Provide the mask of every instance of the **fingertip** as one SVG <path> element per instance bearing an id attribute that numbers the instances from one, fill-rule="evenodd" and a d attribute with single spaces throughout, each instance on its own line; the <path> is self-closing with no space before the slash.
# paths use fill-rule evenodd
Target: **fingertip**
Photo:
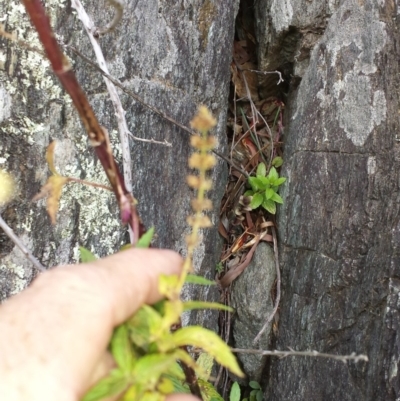
<path id="1" fill-rule="evenodd" d="M 172 394 L 166 397 L 166 401 L 201 401 L 199 398 L 193 395 L 189 394 L 178 393 L 176 394 Z"/>

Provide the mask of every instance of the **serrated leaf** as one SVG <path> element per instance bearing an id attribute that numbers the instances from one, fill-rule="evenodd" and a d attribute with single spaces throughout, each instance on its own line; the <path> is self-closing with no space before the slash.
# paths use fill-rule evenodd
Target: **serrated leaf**
<path id="1" fill-rule="evenodd" d="M 266 165 L 263 163 L 259 163 L 258 167 L 257 165 L 256 175 L 259 176 L 264 176 L 262 177 L 266 176 Z"/>
<path id="2" fill-rule="evenodd" d="M 250 177 L 249 176 L 248 181 L 253 191 L 256 192 L 262 189 L 260 187 L 259 184 L 259 180 L 258 182 L 257 177 Z"/>
<path id="3" fill-rule="evenodd" d="M 129 335 L 128 329 L 126 324 L 122 324 L 115 329 L 113 335 L 111 339 L 111 352 L 119 368 L 124 372 L 128 373 L 131 371 L 134 361 L 132 352 L 133 352 L 132 348 L 130 344 Z"/>
<path id="4" fill-rule="evenodd" d="M 253 209 L 253 210 L 257 208 L 262 204 L 264 196 L 260 193 L 255 193 L 253 196 L 249 206 Z"/>
<path id="5" fill-rule="evenodd" d="M 230 312 L 234 312 L 234 309 L 226 305 L 225 305 L 218 303 L 202 301 L 185 301 L 187 302 L 183 302 L 183 311 L 186 311 L 198 309 L 211 309 L 224 310 Z"/>
<path id="6" fill-rule="evenodd" d="M 276 204 L 275 202 L 271 200 L 267 200 L 265 199 L 262 204 L 262 207 L 268 211 L 269 213 L 274 214 L 276 213 Z"/>
<path id="7" fill-rule="evenodd" d="M 272 161 L 272 166 L 273 166 L 277 168 L 281 166 L 282 166 L 283 162 L 283 161 L 282 157 L 276 156 L 278 157 L 275 157 Z"/>
<path id="8" fill-rule="evenodd" d="M 276 169 L 274 168 L 276 167 L 271 167 L 271 168 L 268 174 L 267 179 L 268 177 L 271 181 L 271 184 L 274 185 L 272 182 L 272 180 L 277 180 L 279 177 L 279 175 Z"/>
<path id="9" fill-rule="evenodd" d="M 283 200 L 280 196 L 280 195 L 275 192 L 274 193 L 274 194 L 272 198 L 270 199 L 277 203 L 282 204 L 283 204 Z"/>
<path id="10" fill-rule="evenodd" d="M 208 380 L 211 374 L 214 363 L 214 359 L 212 356 L 205 352 L 204 352 L 199 355 L 199 356 L 196 361 L 197 364 L 203 369 L 206 374 L 200 377 L 198 377 L 206 381 Z"/>
<path id="11" fill-rule="evenodd" d="M 144 233 L 139 239 L 135 245 L 136 248 L 149 248 L 154 235 L 154 227 L 152 227 Z"/>
<path id="12" fill-rule="evenodd" d="M 204 401 L 223 401 L 223 399 L 221 396 L 212 384 L 207 381 L 200 379 L 198 379 L 198 383 L 201 391 L 202 397 Z"/>
<path id="13" fill-rule="evenodd" d="M 59 175 L 54 165 L 54 154 L 56 143 L 56 141 L 52 141 L 48 146 L 46 152 L 46 160 L 50 171 L 55 175 Z"/>
<path id="14" fill-rule="evenodd" d="M 150 342 L 154 340 L 160 332 L 162 325 L 162 318 L 160 314 L 154 309 L 150 306 L 144 304 L 127 322 L 128 332 L 129 330 L 129 336 L 132 342 L 137 346 L 147 350 Z"/>
<path id="15" fill-rule="evenodd" d="M 209 280 L 204 277 L 196 275 L 190 274 L 189 273 L 186 277 L 185 282 L 186 283 L 202 285 L 216 285 L 216 283 L 215 281 Z"/>
<path id="16" fill-rule="evenodd" d="M 134 379 L 136 384 L 141 384 L 147 388 L 145 389 L 151 390 L 155 388 L 162 374 L 166 373 L 175 363 L 175 356 L 172 354 L 149 354 L 151 355 L 146 355 L 141 358 L 137 360 L 132 370 L 132 376 Z"/>
<path id="17" fill-rule="evenodd" d="M 281 177 L 276 180 L 275 181 L 275 185 L 278 186 L 282 185 L 285 181 L 286 183 L 286 179 L 285 177 Z"/>
<path id="18" fill-rule="evenodd" d="M 124 373 L 119 370 L 115 370 L 110 373 L 110 375 L 102 379 L 93 386 L 85 395 L 80 401 L 95 401 L 110 397 L 119 395 L 123 393 L 128 387 L 130 383 L 129 377 L 126 377 Z"/>
<path id="19" fill-rule="evenodd" d="M 190 326 L 179 329 L 175 332 L 170 334 L 168 343 L 177 347 L 188 345 L 202 348 L 206 352 L 213 356 L 217 362 L 227 368 L 233 373 L 240 377 L 244 376 L 235 358 L 227 344 L 215 333 L 200 326 Z"/>
<path id="20" fill-rule="evenodd" d="M 261 388 L 260 384 L 256 381 L 251 381 L 250 380 L 249 385 L 252 389 L 256 389 L 257 390 L 261 389 Z"/>
<path id="21" fill-rule="evenodd" d="M 81 263 L 88 263 L 97 260 L 97 258 L 92 252 L 85 248 L 80 246 L 79 249 L 79 251 Z"/>
<path id="22" fill-rule="evenodd" d="M 231 388 L 229 399 L 229 401 L 240 401 L 240 398 L 241 392 L 239 384 L 236 382 L 234 382 Z"/>
<path id="23" fill-rule="evenodd" d="M 265 199 L 267 200 L 272 199 L 275 193 L 275 192 L 272 188 L 268 188 L 267 190 L 266 188 L 265 195 Z"/>

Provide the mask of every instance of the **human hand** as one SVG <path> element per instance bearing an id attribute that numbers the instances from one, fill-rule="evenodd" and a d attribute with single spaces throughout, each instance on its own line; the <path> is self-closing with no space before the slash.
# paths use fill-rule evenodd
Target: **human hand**
<path id="1" fill-rule="evenodd" d="M 40 275 L 28 289 L 10 299 L 0 306 L 0 401 L 78 401 L 93 383 L 106 374 L 113 364 L 112 357 L 106 351 L 114 327 L 126 320 L 145 303 L 153 303 L 160 299 L 157 287 L 159 274 L 179 274 L 181 266 L 180 256 L 171 251 L 150 249 L 135 249 L 124 251 L 93 263 L 60 267 Z M 197 399 L 187 395 L 171 395 L 167 401 L 192 401 Z"/>

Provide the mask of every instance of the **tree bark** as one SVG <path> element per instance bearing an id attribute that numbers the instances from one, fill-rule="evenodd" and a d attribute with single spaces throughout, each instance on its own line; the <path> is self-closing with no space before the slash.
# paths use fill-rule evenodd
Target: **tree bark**
<path id="1" fill-rule="evenodd" d="M 51 227 L 43 202 L 30 203 L 49 174 L 43 155 L 50 139 L 57 139 L 56 165 L 62 174 L 105 183 L 104 175 L 90 148 L 83 129 L 69 101 L 63 94 L 41 56 L 1 40 L 0 100 L 4 106 L 0 112 L 1 147 L 2 167 L 13 173 L 18 182 L 18 197 L 1 212 L 8 223 L 46 266 L 77 261 L 78 245 L 83 245 L 101 256 L 117 251 L 127 237 L 125 229 L 120 226 L 117 207 L 112 195 L 104 191 L 72 185 L 64 189 L 57 225 Z M 111 73 L 145 101 L 188 127 L 199 103 L 207 105 L 218 120 L 216 135 L 220 141 L 219 150 L 223 152 L 226 145 L 225 130 L 231 50 L 237 2 L 203 0 L 179 1 L 149 1 L 128 2 L 122 21 L 114 32 L 100 39 Z M 147 227 L 155 226 L 157 235 L 155 246 L 171 248 L 185 254 L 186 217 L 190 212 L 189 202 L 193 194 L 186 185 L 187 158 L 191 151 L 187 133 L 161 118 L 121 92 L 121 97 L 130 131 L 137 137 L 169 141 L 173 147 L 131 141 L 134 183 L 133 194 L 139 200 L 138 210 Z M 74 55 L 74 68 L 102 124 L 109 130 L 115 151 L 119 157 L 116 119 L 101 75 Z M 25 288 L 35 274 L 30 265 L 8 239 L 1 236 L 0 300 Z M 72 12 L 69 1 L 47 0 L 45 4 L 50 13 L 55 31 L 64 42 L 77 48 L 84 54 L 94 59 L 93 52 L 80 22 Z M 195 257 L 195 271 L 212 279 L 220 251 L 220 244 L 216 227 L 203 233 L 203 240 Z M 18 1 L 0 2 L 0 15 L 6 15 L 5 26 L 8 31 L 17 31 L 31 46 L 39 44 Z M 215 188 L 210 194 L 215 206 L 210 218 L 216 224 L 220 199 L 223 195 L 226 173 L 225 163 L 220 161 L 213 173 Z M 89 1 L 84 4 L 97 25 L 104 27 L 112 18 L 113 11 L 102 1 Z M 216 327 L 216 319 L 210 319 L 210 312 L 191 315 L 199 324 Z M 187 296 L 215 299 L 218 295 L 217 289 L 203 295 L 191 287 Z"/>
<path id="2" fill-rule="evenodd" d="M 395 400 L 400 398 L 399 362 L 400 358 L 399 306 L 400 244 L 399 189 L 400 184 L 399 97 L 399 22 L 398 7 L 393 0 L 295 1 L 259 1 L 256 8 L 259 32 L 261 69 L 289 69 L 292 76 L 287 102 L 285 137 L 285 162 L 282 174 L 288 178 L 283 191 L 284 204 L 278 215 L 283 294 L 280 309 L 279 333 L 273 347 L 278 349 L 313 350 L 338 354 L 367 354 L 370 362 L 348 363 L 311 358 L 272 359 L 268 370 L 269 378 L 266 396 L 267 400 Z"/>

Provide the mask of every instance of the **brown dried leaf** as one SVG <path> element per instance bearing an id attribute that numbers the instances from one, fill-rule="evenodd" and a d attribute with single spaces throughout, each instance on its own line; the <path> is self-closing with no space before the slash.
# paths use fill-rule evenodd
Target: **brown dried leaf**
<path id="1" fill-rule="evenodd" d="M 54 154 L 56 143 L 56 141 L 52 141 L 47 148 L 46 153 L 46 160 L 48 164 L 50 171 L 55 175 L 59 175 L 54 165 Z"/>
<path id="2" fill-rule="evenodd" d="M 47 211 L 51 219 L 52 224 L 55 224 L 56 220 L 57 213 L 59 208 L 59 202 L 63 186 L 70 180 L 66 177 L 56 175 L 52 175 L 41 189 L 41 190 L 33 199 L 33 201 L 43 198 L 48 195 L 47 204 Z"/>

